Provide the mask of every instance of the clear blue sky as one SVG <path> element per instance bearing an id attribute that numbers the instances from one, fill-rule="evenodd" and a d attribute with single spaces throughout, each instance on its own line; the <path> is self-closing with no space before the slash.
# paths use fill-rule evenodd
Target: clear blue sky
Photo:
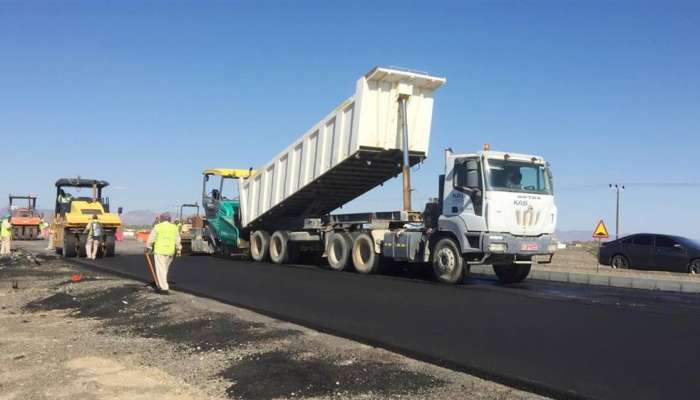
<path id="1" fill-rule="evenodd" d="M 2 1 L 0 5 L 0 133 L 2 153 L 0 194 L 27 192 L 39 194 L 41 207 L 52 206 L 54 180 L 64 176 L 98 177 L 112 181 L 112 201 L 129 209 L 159 210 L 199 199 L 201 170 L 212 166 L 239 167 L 260 166 L 353 92 L 356 79 L 375 65 L 401 66 L 447 77 L 448 82 L 436 95 L 430 158 L 414 175 L 417 203 L 435 194 L 444 148 L 473 152 L 489 142 L 494 149 L 543 155 L 551 162 L 555 173 L 560 230 L 593 229 L 598 218 L 614 221 L 614 194 L 604 186 L 610 182 L 700 182 L 700 2 L 623 1 L 403 2 L 256 2 Z M 623 196 L 623 231 L 662 231 L 700 237 L 700 186 L 659 186 L 631 184 Z M 354 201 L 346 210 L 400 208 L 399 181 Z"/>

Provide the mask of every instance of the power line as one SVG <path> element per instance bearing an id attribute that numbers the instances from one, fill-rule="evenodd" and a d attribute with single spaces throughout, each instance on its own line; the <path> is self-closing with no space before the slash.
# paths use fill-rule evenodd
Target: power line
<path id="1" fill-rule="evenodd" d="M 674 187 L 686 187 L 690 188 L 695 187 L 700 187 L 700 182 L 691 182 L 636 182 L 618 183 L 619 185 L 623 185 L 629 187 L 657 187 L 661 188 Z M 600 183 L 598 184 L 590 184 L 569 186 L 557 187 L 555 185 L 555 191 L 565 191 L 588 190 L 608 188 L 610 184 L 604 184 Z"/>

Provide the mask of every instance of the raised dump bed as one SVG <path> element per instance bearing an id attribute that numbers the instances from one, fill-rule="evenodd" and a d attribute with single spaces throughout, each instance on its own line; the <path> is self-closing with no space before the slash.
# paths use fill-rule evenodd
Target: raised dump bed
<path id="1" fill-rule="evenodd" d="M 418 73 L 386 68 L 375 68 L 357 81 L 355 94 L 341 104 L 251 177 L 240 182 L 241 224 L 244 229 L 262 229 L 275 230 L 299 227 L 303 218 L 327 214 L 397 175 L 401 173 L 403 141 L 399 110 L 399 96 L 407 96 L 407 107 L 409 163 L 415 165 L 427 157 L 430 134 L 433 104 L 433 92 L 445 83 L 445 79 Z"/>

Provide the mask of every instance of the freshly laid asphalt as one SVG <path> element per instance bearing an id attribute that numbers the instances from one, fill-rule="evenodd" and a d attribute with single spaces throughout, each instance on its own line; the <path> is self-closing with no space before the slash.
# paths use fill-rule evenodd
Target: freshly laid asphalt
<path id="1" fill-rule="evenodd" d="M 402 274 L 363 276 L 352 273 L 341 273 L 311 266 L 282 266 L 207 257 L 183 257 L 175 261 L 171 275 L 177 289 L 209 297 L 313 328 L 385 348 L 420 359 L 554 397 L 610 399 L 699 399 L 700 393 L 700 295 L 595 287 L 530 280 L 518 285 L 503 286 L 490 279 L 468 278 L 463 285 L 444 285 Z M 81 263 L 90 264 L 143 280 L 149 280 L 143 255 L 122 255 L 115 258 Z"/>

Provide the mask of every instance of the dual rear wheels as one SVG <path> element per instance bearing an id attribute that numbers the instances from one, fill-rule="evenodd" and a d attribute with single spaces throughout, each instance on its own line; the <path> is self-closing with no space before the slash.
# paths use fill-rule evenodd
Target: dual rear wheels
<path id="1" fill-rule="evenodd" d="M 264 262 L 271 261 L 277 264 L 281 264 L 294 262 L 297 257 L 297 253 L 293 243 L 289 241 L 289 233 L 285 231 L 275 231 L 271 237 L 266 231 L 256 231 L 251 234 L 250 245 L 250 254 L 252 259 L 259 262 Z"/>
<path id="2" fill-rule="evenodd" d="M 326 252 L 329 265 L 331 269 L 339 271 L 354 269 L 361 274 L 372 274 L 378 272 L 379 268 L 380 255 L 375 252 L 374 240 L 370 234 L 365 232 L 351 234 L 347 232 L 334 232 L 329 237 L 326 244 Z"/>
<path id="3" fill-rule="evenodd" d="M 365 232 L 353 234 L 346 232 L 333 232 L 328 237 L 325 247 L 329 268 L 339 271 L 350 270 L 352 266 L 361 274 L 370 274 L 378 272 L 380 255 L 375 252 L 374 241 L 371 235 Z M 251 256 L 253 260 L 261 262 L 270 261 L 277 264 L 281 264 L 293 262 L 297 259 L 298 253 L 294 243 L 289 240 L 289 233 L 285 231 L 276 231 L 270 236 L 266 231 L 256 231 L 251 234 L 250 245 Z"/>

